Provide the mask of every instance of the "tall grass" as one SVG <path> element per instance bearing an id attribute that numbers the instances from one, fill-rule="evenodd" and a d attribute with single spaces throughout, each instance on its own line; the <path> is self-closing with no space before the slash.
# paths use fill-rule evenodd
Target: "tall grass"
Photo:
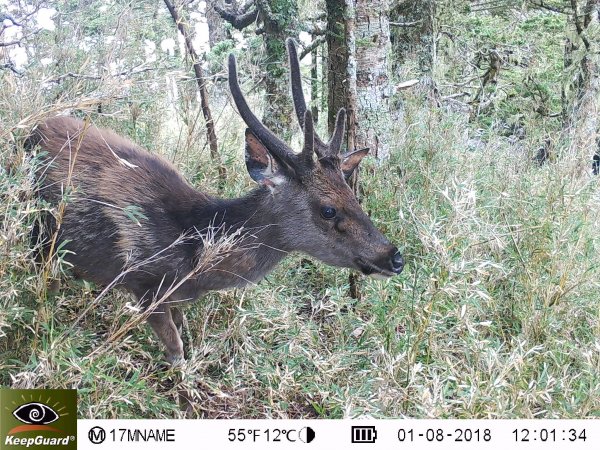
<path id="1" fill-rule="evenodd" d="M 3 151 L 3 163 L 16 161 L 16 172 L 3 173 L 0 336 L 0 381 L 5 387 L 68 387 L 80 389 L 81 417 L 179 417 L 176 392 L 183 387 L 190 393 L 198 415 L 210 417 L 594 417 L 600 409 L 600 329 L 598 283 L 598 182 L 581 168 L 586 158 L 566 149 L 556 161 L 540 167 L 502 138 L 491 139 L 476 151 L 468 149 L 468 125 L 455 113 L 424 108 L 418 98 L 408 98 L 407 111 L 411 126 L 392 131 L 403 144 L 388 162 L 367 164 L 362 181 L 362 201 L 378 227 L 402 245 L 408 264 L 402 276 L 386 281 L 360 279 L 363 300 L 357 302 L 348 296 L 347 272 L 291 258 L 253 289 L 210 294 L 188 308 L 185 333 L 189 361 L 175 370 L 163 363 L 158 343 L 146 325 L 135 320 L 140 313 L 129 296 L 114 290 L 90 307 L 100 288 L 66 280 L 58 293 L 44 296 L 27 237 L 40 206 L 31 195 L 31 163 L 7 144 Z M 228 173 L 242 172 L 239 161 Z"/>
<path id="2" fill-rule="evenodd" d="M 177 132 L 166 125 L 163 78 L 156 76 L 133 83 L 137 91 L 149 90 L 155 102 L 132 121 L 124 89 L 115 81 L 92 88 L 77 81 L 53 98 L 32 73 L 21 79 L 0 71 L 0 199 L 0 385 L 4 387 L 78 388 L 81 418 L 152 418 L 183 417 L 176 399 L 183 388 L 188 394 L 197 417 L 291 418 L 394 417 L 514 418 L 519 417 L 600 417 L 599 181 L 590 174 L 589 151 L 574 146 L 569 138 L 555 138 L 553 159 L 541 167 L 531 159 L 551 124 L 532 115 L 524 119 L 531 133 L 521 142 L 499 135 L 497 121 L 502 114 L 490 113 L 492 124 L 481 131 L 483 118 L 473 124 L 464 113 L 430 105 L 417 90 L 403 94 L 404 121 L 388 131 L 396 147 L 386 162 L 366 161 L 361 178 L 361 202 L 379 228 L 401 247 L 408 265 L 402 275 L 384 282 L 360 277 L 361 301 L 349 297 L 348 273 L 294 255 L 254 288 L 211 293 L 185 309 L 184 337 L 188 360 L 174 369 L 165 363 L 159 345 L 130 295 L 68 278 L 68 265 L 54 260 L 49 279 L 61 278 L 60 290 L 49 290 L 28 238 L 41 211 L 54 212 L 55 205 L 44 205 L 34 197 L 32 172 L 37 162 L 22 149 L 22 137 L 42 117 L 62 112 L 90 116 L 94 123 L 109 125 L 176 163 L 199 188 L 217 192 L 216 172 L 209 162 L 197 108 L 177 112 Z M 237 196 L 252 186 L 243 165 L 241 124 L 229 104 L 214 112 L 229 180 L 222 195 Z"/>

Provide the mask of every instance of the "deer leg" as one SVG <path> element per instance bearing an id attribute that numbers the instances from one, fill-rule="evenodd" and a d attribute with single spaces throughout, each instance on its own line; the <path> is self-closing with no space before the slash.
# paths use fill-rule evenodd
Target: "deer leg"
<path id="1" fill-rule="evenodd" d="M 169 307 L 165 305 L 160 305 L 156 310 L 152 312 L 148 319 L 148 322 L 157 336 L 166 347 L 166 359 L 170 364 L 174 364 L 179 361 L 183 361 L 184 359 L 183 343 L 179 332 L 178 331 Z"/>
<path id="2" fill-rule="evenodd" d="M 183 322 L 184 318 L 179 308 L 172 306 L 170 308 L 172 319 L 178 331 L 180 336 L 183 337 L 182 335 L 183 327 Z"/>

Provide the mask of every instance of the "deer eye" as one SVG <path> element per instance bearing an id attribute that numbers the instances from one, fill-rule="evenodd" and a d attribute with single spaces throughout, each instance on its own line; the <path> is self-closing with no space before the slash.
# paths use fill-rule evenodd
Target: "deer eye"
<path id="1" fill-rule="evenodd" d="M 323 206 L 325 207 L 321 207 L 321 216 L 325 219 L 330 220 L 328 219 L 332 219 L 336 216 L 336 212 L 335 208 L 327 206 Z"/>

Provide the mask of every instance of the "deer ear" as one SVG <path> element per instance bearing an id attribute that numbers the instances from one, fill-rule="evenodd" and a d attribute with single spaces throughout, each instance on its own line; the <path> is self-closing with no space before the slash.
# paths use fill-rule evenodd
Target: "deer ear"
<path id="1" fill-rule="evenodd" d="M 280 184 L 285 181 L 285 177 L 279 167 L 277 163 L 260 140 L 254 135 L 250 129 L 246 129 L 245 138 L 245 159 L 248 172 L 252 179 L 258 183 L 272 188 Z"/>
<path id="2" fill-rule="evenodd" d="M 341 158 L 342 160 L 341 167 L 345 178 L 348 179 L 365 156 L 369 153 L 370 149 L 368 148 L 358 150 L 354 151 L 343 154 Z"/>

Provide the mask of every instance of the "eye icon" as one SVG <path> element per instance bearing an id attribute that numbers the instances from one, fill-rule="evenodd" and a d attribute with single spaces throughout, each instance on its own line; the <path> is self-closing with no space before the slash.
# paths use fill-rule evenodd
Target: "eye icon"
<path id="1" fill-rule="evenodd" d="M 13 414 L 18 420 L 27 424 L 44 425 L 51 423 L 57 420 L 59 416 L 53 409 L 41 403 L 32 402 L 23 405 L 16 409 Z"/>

